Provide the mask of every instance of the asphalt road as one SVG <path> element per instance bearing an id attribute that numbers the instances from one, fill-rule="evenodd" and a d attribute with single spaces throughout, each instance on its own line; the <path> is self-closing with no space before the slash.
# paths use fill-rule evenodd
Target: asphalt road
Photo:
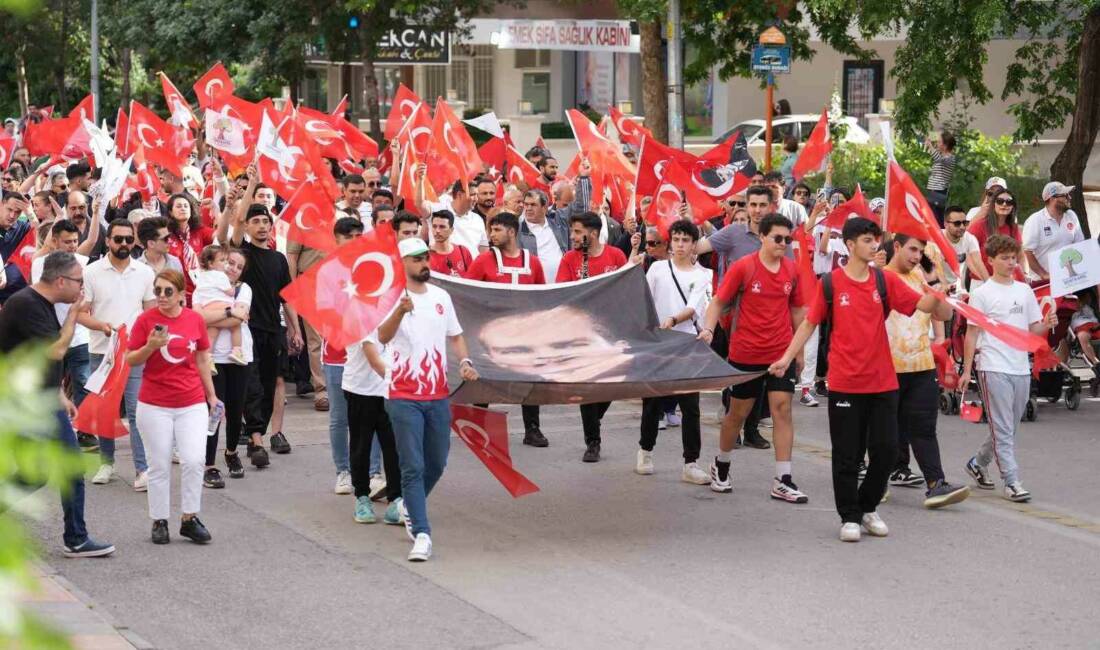
<path id="1" fill-rule="evenodd" d="M 116 556 L 102 560 L 66 560 L 59 554 L 60 516 L 52 515 L 36 526 L 50 563 L 112 616 L 160 648 L 339 648 L 374 645 L 391 648 L 667 648 L 708 647 L 812 648 L 908 646 L 1025 648 L 1094 647 L 1100 642 L 1100 506 L 1096 480 L 1099 402 L 1086 400 L 1078 412 L 1043 403 L 1037 422 L 1025 424 L 1017 447 L 1023 481 L 1036 497 L 1029 505 L 1011 504 L 995 492 L 980 492 L 958 506 L 935 512 L 921 508 L 922 490 L 895 487 L 879 511 L 892 530 L 888 538 L 841 544 L 831 489 L 825 409 L 796 407 L 795 479 L 811 501 L 798 507 L 769 499 L 773 452 L 748 449 L 733 452 L 734 493 L 725 495 L 679 481 L 679 430 L 663 431 L 654 455 L 655 475 L 633 474 L 640 403 L 616 403 L 605 419 L 602 463 L 583 465 L 580 420 L 576 407 L 545 407 L 542 426 L 552 445 L 545 449 L 524 448 L 517 408 L 509 417 L 514 465 L 541 487 L 541 492 L 514 501 L 456 438 L 445 476 L 430 501 L 436 555 L 429 563 L 411 564 L 404 559 L 410 545 L 401 527 L 353 523 L 353 497 L 334 495 L 326 415 L 313 412 L 309 401 L 290 398 L 287 433 L 294 452 L 218 491 L 205 490 L 202 516 L 215 540 L 199 547 L 175 535 L 169 546 L 151 545 L 145 497 L 121 481 L 89 488 L 87 519 L 92 533 L 119 546 Z M 940 416 L 940 442 L 949 480 L 964 483 L 963 465 L 982 440 L 984 426 Z M 704 460 L 716 450 L 716 395 L 704 396 Z M 129 479 L 132 471 L 120 450 L 120 472 Z"/>

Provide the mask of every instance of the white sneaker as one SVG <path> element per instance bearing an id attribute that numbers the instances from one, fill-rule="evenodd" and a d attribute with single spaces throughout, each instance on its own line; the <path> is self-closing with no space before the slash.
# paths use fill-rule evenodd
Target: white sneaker
<path id="1" fill-rule="evenodd" d="M 377 474 L 370 477 L 369 486 L 369 496 L 372 501 L 381 500 L 385 495 L 387 484 L 385 477 Z"/>
<path id="2" fill-rule="evenodd" d="M 1023 485 L 1018 481 L 1005 486 L 1005 498 L 1014 502 L 1026 502 L 1031 499 L 1031 495 L 1029 491 L 1025 489 Z"/>
<path id="3" fill-rule="evenodd" d="M 718 461 L 716 457 L 710 466 L 710 486 L 713 492 L 728 493 L 732 492 L 732 485 L 731 476 L 727 471 L 727 476 L 725 480 L 721 480 L 718 468 Z"/>
<path id="4" fill-rule="evenodd" d="M 771 417 L 761 418 L 759 422 L 760 427 L 772 429 L 773 427 L 773 421 Z"/>
<path id="5" fill-rule="evenodd" d="M 430 536 L 426 533 L 419 533 L 415 538 L 413 546 L 408 555 L 407 560 L 414 562 L 422 562 L 428 560 L 432 554 L 432 542 Z"/>
<path id="6" fill-rule="evenodd" d="M 93 484 L 102 485 L 109 483 L 114 473 L 114 469 L 112 464 L 102 464 L 97 471 L 91 481 Z"/>
<path id="7" fill-rule="evenodd" d="M 352 483 L 350 473 L 346 471 L 342 471 L 337 474 L 334 490 L 335 494 L 342 495 L 351 494 L 353 491 Z"/>
<path id="8" fill-rule="evenodd" d="M 843 524 L 840 530 L 840 540 L 844 542 L 859 542 L 861 538 L 861 534 L 860 525 L 853 522 L 849 522 Z"/>
<path id="9" fill-rule="evenodd" d="M 819 401 L 812 395 L 808 389 L 803 389 L 802 394 L 799 400 L 800 404 L 807 407 L 819 407 Z"/>
<path id="10" fill-rule="evenodd" d="M 790 475 L 785 475 L 783 478 L 773 478 L 773 486 L 770 494 L 773 499 L 786 501 L 790 503 L 803 504 L 808 502 L 808 496 L 801 492 L 793 482 Z"/>
<path id="11" fill-rule="evenodd" d="M 635 472 L 640 475 L 649 475 L 653 474 L 654 470 L 652 459 L 652 452 L 640 448 L 637 453 Z"/>
<path id="12" fill-rule="evenodd" d="M 147 492 L 148 488 L 148 474 L 146 470 L 138 473 L 133 484 L 133 489 L 137 492 Z"/>
<path id="13" fill-rule="evenodd" d="M 668 427 L 676 427 L 680 426 L 682 421 L 680 416 L 674 413 L 667 413 L 666 416 L 666 423 Z"/>
<path id="14" fill-rule="evenodd" d="M 711 485 L 711 477 L 699 466 L 697 462 L 692 462 L 684 465 L 682 473 L 682 481 L 698 485 Z"/>
<path id="15" fill-rule="evenodd" d="M 878 537 L 883 537 L 887 536 L 889 531 L 887 526 L 876 512 L 872 512 L 863 514 L 861 525 L 869 534 Z"/>
<path id="16" fill-rule="evenodd" d="M 665 415 L 662 415 L 659 421 L 658 426 L 658 430 L 667 430 L 668 426 Z"/>

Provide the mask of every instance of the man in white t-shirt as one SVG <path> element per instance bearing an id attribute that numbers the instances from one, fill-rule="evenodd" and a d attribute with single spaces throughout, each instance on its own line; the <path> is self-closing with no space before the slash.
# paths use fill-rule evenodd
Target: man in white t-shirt
<path id="1" fill-rule="evenodd" d="M 988 275 L 981 257 L 980 246 L 976 237 L 967 231 L 969 222 L 965 216 L 965 211 L 960 206 L 947 206 L 944 212 L 944 221 L 945 225 L 943 233 L 955 252 L 960 269 L 957 278 L 946 263 L 942 267 L 949 283 L 955 283 L 957 292 L 961 293 L 965 292 L 965 282 L 968 275 L 978 281 L 983 281 L 987 279 Z M 933 257 L 941 254 L 933 243 L 929 242 L 928 251 L 932 252 Z"/>
<path id="2" fill-rule="evenodd" d="M 1022 233 L 1024 253 L 1026 257 L 1031 277 L 1035 280 L 1049 280 L 1049 255 L 1065 246 L 1082 241 L 1084 237 L 1078 217 L 1070 207 L 1070 196 L 1075 186 L 1066 186 L 1059 182 L 1050 182 L 1042 189 L 1042 198 L 1045 204 L 1044 208 L 1030 215 L 1024 224 Z"/>
<path id="3" fill-rule="evenodd" d="M 569 250 L 569 226 L 556 214 L 548 215 L 549 197 L 539 189 L 530 189 L 523 195 L 523 212 L 518 237 L 520 246 L 537 256 L 542 265 L 546 278 L 551 282 L 556 278 L 557 270 L 565 251 Z"/>
<path id="4" fill-rule="evenodd" d="M 1014 448 L 1017 429 L 1023 417 L 1030 394 L 1031 374 L 1027 351 L 1014 348 L 970 322 L 964 346 L 964 366 L 959 385 L 964 387 L 968 385 L 974 363 L 975 352 L 979 352 L 977 374 L 984 410 L 990 424 L 990 437 L 983 442 L 976 455 L 967 462 L 966 471 L 981 489 L 994 489 L 994 484 L 987 474 L 987 465 L 996 459 L 1005 488 L 1005 498 L 1017 502 L 1026 502 L 1032 497 L 1020 482 Z M 1044 318 L 1041 313 L 1033 291 L 1028 285 L 1014 279 L 1021 245 L 1012 238 L 997 234 L 987 240 L 985 250 L 993 269 L 993 276 L 970 294 L 969 304 L 985 314 L 993 321 L 1044 336 L 1059 322 L 1054 309 Z"/>
<path id="5" fill-rule="evenodd" d="M 391 377 L 386 411 L 397 434 L 397 446 L 401 471 L 402 510 L 407 533 L 414 544 L 408 556 L 409 561 L 425 561 L 431 557 L 432 547 L 427 509 L 427 497 L 442 475 L 449 451 L 450 437 L 450 412 L 447 376 L 447 342 L 460 359 L 460 376 L 465 381 L 476 381 L 479 376 L 468 356 L 468 350 L 449 293 L 430 284 L 429 248 L 422 239 L 415 237 L 400 241 L 398 245 L 406 273 L 406 292 L 393 311 L 378 328 L 378 343 L 388 347 Z"/>
<path id="6" fill-rule="evenodd" d="M 647 282 L 656 310 L 660 328 L 694 336 L 698 334 L 698 326 L 709 302 L 712 283 L 712 271 L 700 266 L 691 259 L 699 236 L 698 227 L 689 221 L 681 220 L 671 224 L 668 235 L 670 259 L 653 261 L 646 274 Z M 697 462 L 701 450 L 699 392 L 672 396 L 644 398 L 642 402 L 641 432 L 635 472 L 644 475 L 652 474 L 654 470 L 652 456 L 666 399 L 673 400 L 680 406 L 684 464 L 680 480 L 699 485 L 709 485 L 710 478 Z"/>
<path id="7" fill-rule="evenodd" d="M 467 189 L 462 185 L 461 181 L 456 181 L 449 194 L 442 195 L 438 203 L 426 202 L 427 207 L 426 214 L 430 214 L 440 210 L 449 210 L 455 215 L 451 243 L 463 246 L 470 252 L 472 258 L 476 258 L 479 254 L 488 250 L 489 245 L 485 220 L 476 212 L 471 209 L 472 205 L 470 196 Z"/>

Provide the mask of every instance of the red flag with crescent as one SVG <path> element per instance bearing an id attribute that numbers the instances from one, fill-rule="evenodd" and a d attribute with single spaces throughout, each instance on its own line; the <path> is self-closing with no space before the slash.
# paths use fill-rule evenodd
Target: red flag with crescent
<path id="1" fill-rule="evenodd" d="M 459 178 L 465 186 L 482 171 L 482 162 L 476 146 L 461 120 L 456 115 L 447 103 L 441 97 L 437 99 L 432 128 L 435 149 L 444 160 L 448 161 L 453 168 L 457 170 Z"/>
<path id="2" fill-rule="evenodd" d="M 842 229 L 844 224 L 849 218 L 857 216 L 868 219 L 881 226 L 881 220 L 871 209 L 864 196 L 859 185 L 857 185 L 851 199 L 833 208 L 822 223 L 829 228 Z"/>
<path id="3" fill-rule="evenodd" d="M 888 187 L 887 228 L 892 232 L 905 234 L 926 242 L 931 241 L 937 245 L 942 253 L 945 261 L 956 275 L 959 273 L 958 256 L 940 228 L 933 212 L 918 187 L 896 161 L 891 160 L 888 165 Z"/>
<path id="4" fill-rule="evenodd" d="M 384 139 L 388 141 L 393 139 L 398 132 L 423 102 L 417 95 L 402 83 L 398 88 L 392 101 L 391 108 L 386 120 L 384 132 Z"/>
<path id="5" fill-rule="evenodd" d="M 637 148 L 641 146 L 641 141 L 643 137 L 652 138 L 653 136 L 651 132 L 637 121 L 626 116 L 614 106 L 609 107 L 611 119 L 619 136 L 620 141 Z"/>
<path id="6" fill-rule="evenodd" d="M 194 114 L 189 103 L 169 79 L 165 73 L 159 72 L 162 84 L 162 89 L 171 118 L 169 122 L 179 127 L 198 127 L 199 123 Z"/>
<path id="7" fill-rule="evenodd" d="M 102 387 L 98 393 L 89 391 L 77 410 L 77 416 L 73 422 L 74 428 L 81 432 L 95 435 L 104 438 L 115 439 L 128 435 L 128 430 L 123 424 L 119 416 L 121 402 L 124 395 L 130 372 L 130 366 L 125 361 L 128 339 L 127 329 L 125 325 L 118 330 L 113 353 L 113 360 Z"/>
<path id="8" fill-rule="evenodd" d="M 282 290 L 283 298 L 332 345 L 345 348 L 361 341 L 374 331 L 397 303 L 406 284 L 405 270 L 397 248 L 396 236 L 389 224 L 383 224 L 364 235 L 340 246 Z"/>
<path id="9" fill-rule="evenodd" d="M 16 146 L 16 142 L 14 137 L 6 134 L 5 132 L 0 132 L 0 169 L 7 169 L 11 162 L 13 153 Z"/>
<path id="10" fill-rule="evenodd" d="M 128 148 L 132 152 L 139 146 L 144 148 L 146 159 L 168 170 L 178 177 L 182 177 L 182 168 L 186 163 L 193 143 L 182 132 L 169 124 L 143 105 L 136 101 L 130 101 Z"/>
<path id="11" fill-rule="evenodd" d="M 335 220 L 335 208 L 332 202 L 318 185 L 313 183 L 303 183 L 287 201 L 279 218 L 288 224 L 287 238 L 301 243 L 306 246 L 329 253 L 336 249 L 337 245 L 333 232 L 333 227 Z"/>
<path id="12" fill-rule="evenodd" d="M 514 468 L 510 457 L 508 438 L 506 413 L 469 405 L 451 404 L 451 428 L 473 453 L 515 499 L 539 491 L 537 486 Z"/>
<path id="13" fill-rule="evenodd" d="M 513 184 L 525 183 L 528 188 L 539 189 L 549 192 L 549 189 L 541 179 L 541 174 L 536 167 L 519 152 L 514 146 L 506 145 L 506 165 L 507 171 L 506 182 Z"/>
<path id="14" fill-rule="evenodd" d="M 14 264 L 22 274 L 27 284 L 31 284 L 31 268 L 37 242 L 36 228 L 30 226 L 20 242 L 17 244 L 8 260 L 5 260 L 5 264 L 8 263 Z"/>
<path id="15" fill-rule="evenodd" d="M 215 104 L 217 100 L 233 93 L 235 87 L 229 76 L 227 71 L 221 62 L 216 62 L 193 86 L 200 108 L 205 109 Z"/>
<path id="16" fill-rule="evenodd" d="M 821 116 L 798 157 L 792 169 L 792 175 L 796 181 L 801 181 L 805 175 L 819 170 L 832 149 L 832 143 L 830 137 L 827 111 L 823 109 Z"/>

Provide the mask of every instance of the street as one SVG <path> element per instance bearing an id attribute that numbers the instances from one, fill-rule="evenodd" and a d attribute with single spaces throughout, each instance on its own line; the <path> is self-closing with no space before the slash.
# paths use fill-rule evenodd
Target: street
<path id="1" fill-rule="evenodd" d="M 655 475 L 634 474 L 640 402 L 616 402 L 604 420 L 603 461 L 581 464 L 582 440 L 577 407 L 543 407 L 543 429 L 552 446 L 541 450 L 523 446 L 518 407 L 508 407 L 512 461 L 542 492 L 514 501 L 459 440 L 452 438 L 450 465 L 429 502 L 435 554 L 427 564 L 405 561 L 410 544 L 402 527 L 353 523 L 353 497 L 335 495 L 326 414 L 313 412 L 311 401 L 290 397 L 286 432 L 294 453 L 272 457 L 272 467 L 227 482 L 226 490 L 204 490 L 202 518 L 215 538 L 208 546 L 197 546 L 178 536 L 178 483 L 173 479 L 172 544 L 153 546 L 145 495 L 132 492 L 129 453 L 119 451 L 119 478 L 107 486 L 88 485 L 87 518 L 90 533 L 119 547 L 114 558 L 70 561 L 60 555 L 60 517 L 57 505 L 35 529 L 45 548 L 45 560 L 116 620 L 159 648 L 332 648 L 357 646 L 397 648 L 685 648 L 713 644 L 740 648 L 931 647 L 1089 647 L 1100 637 L 1095 608 L 1100 596 L 1100 509 L 1094 477 L 1100 436 L 1094 423 L 1100 402 L 1085 398 L 1079 411 L 1042 403 L 1037 423 L 1025 423 L 1017 447 L 1022 480 L 1035 496 L 1031 504 L 1012 504 L 996 492 L 974 490 L 969 501 L 937 512 L 922 508 L 923 489 L 894 487 L 880 511 L 891 535 L 847 545 L 838 541 L 839 519 L 833 506 L 825 409 L 796 406 L 795 480 L 811 501 L 801 507 L 769 499 L 773 451 L 735 450 L 732 495 L 680 482 L 680 429 L 662 431 L 654 453 Z M 942 414 L 938 431 L 948 481 L 970 484 L 962 468 L 989 430 Z M 708 466 L 717 446 L 717 394 L 703 396 L 703 467 Z"/>

